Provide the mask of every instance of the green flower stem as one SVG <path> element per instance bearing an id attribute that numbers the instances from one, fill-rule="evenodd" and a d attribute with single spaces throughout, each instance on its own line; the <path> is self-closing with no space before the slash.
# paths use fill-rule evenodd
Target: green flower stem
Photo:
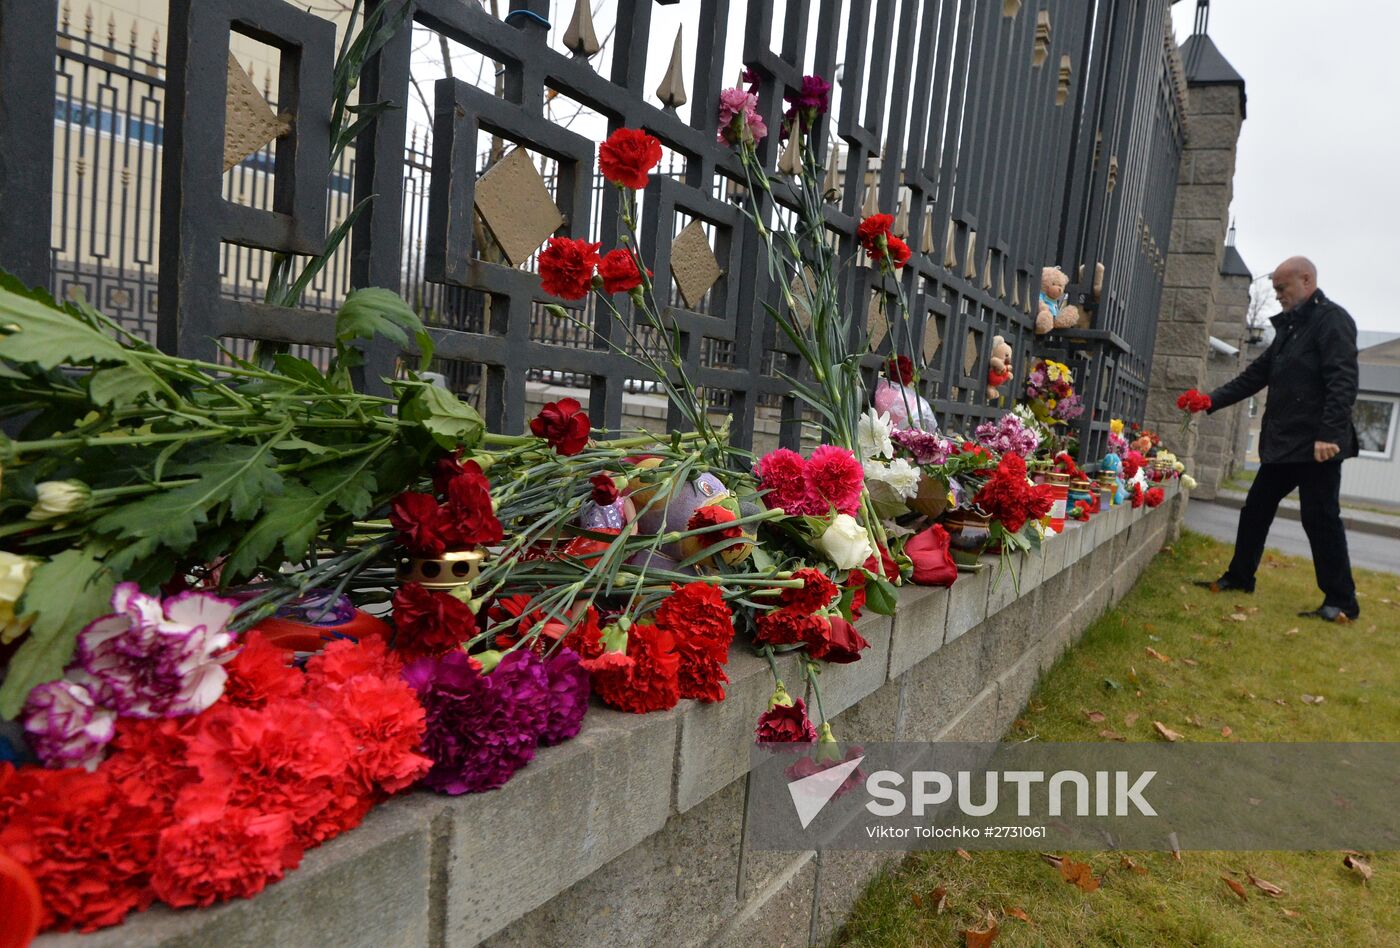
<path id="1" fill-rule="evenodd" d="M 820 669 L 816 662 L 803 658 L 801 664 L 804 678 L 810 683 L 814 700 L 820 721 L 823 725 L 827 723 L 827 719 L 823 709 L 820 689 L 818 681 Z"/>

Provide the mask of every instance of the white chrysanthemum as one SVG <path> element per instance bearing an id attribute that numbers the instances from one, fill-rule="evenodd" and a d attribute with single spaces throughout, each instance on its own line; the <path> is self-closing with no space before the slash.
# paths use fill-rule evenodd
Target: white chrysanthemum
<path id="1" fill-rule="evenodd" d="M 881 458 L 893 458 L 894 450 L 891 435 L 893 429 L 888 412 L 877 414 L 874 408 L 869 408 L 858 421 L 858 435 L 859 447 L 862 459 Z"/>
<path id="2" fill-rule="evenodd" d="M 1195 478 L 1188 474 L 1183 474 L 1180 480 L 1182 488 L 1189 491 L 1194 489 L 1199 485 Z"/>
<path id="3" fill-rule="evenodd" d="M 900 496 L 907 498 L 915 496 L 918 492 L 921 475 L 920 469 L 903 458 L 897 458 L 888 464 L 885 480 Z"/>

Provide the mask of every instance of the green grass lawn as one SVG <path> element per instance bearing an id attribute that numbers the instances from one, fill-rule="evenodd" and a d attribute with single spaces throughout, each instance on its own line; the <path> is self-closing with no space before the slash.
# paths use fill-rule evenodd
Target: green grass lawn
<path id="1" fill-rule="evenodd" d="M 1221 575 L 1231 548 L 1190 532 L 1158 556 L 1137 586 L 1118 607 L 1100 618 L 1046 676 L 1006 740 L 1097 741 L 1107 732 L 1135 741 L 1158 740 L 1154 719 L 1191 741 L 1400 740 L 1400 576 L 1358 571 L 1361 620 L 1346 626 L 1295 617 L 1318 600 L 1310 562 L 1269 553 L 1254 596 L 1216 595 L 1190 585 L 1190 579 Z M 954 853 L 914 853 L 871 884 L 837 938 L 838 944 L 864 946 L 963 945 L 965 929 L 976 927 L 991 912 L 999 922 L 998 946 L 1121 946 L 1400 945 L 1400 852 L 1366 853 L 1374 874 L 1369 882 L 1343 864 L 1342 852 L 1204 852 L 1127 854 L 1142 873 L 1122 866 L 1123 853 L 1074 853 L 1104 880 L 1096 892 L 1080 892 L 1036 853 L 973 852 L 968 859 Z M 1246 872 L 1285 890 L 1275 899 L 1251 885 Z M 1234 895 L 1222 875 L 1244 884 L 1249 900 Z M 945 895 L 942 913 L 935 908 L 940 887 Z"/>

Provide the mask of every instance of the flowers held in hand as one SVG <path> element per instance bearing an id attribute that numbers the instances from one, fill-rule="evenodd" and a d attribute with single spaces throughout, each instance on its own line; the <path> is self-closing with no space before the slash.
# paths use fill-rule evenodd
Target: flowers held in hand
<path id="1" fill-rule="evenodd" d="M 837 515 L 817 540 L 817 548 L 839 569 L 851 569 L 863 564 L 874 552 L 867 530 L 851 515 L 842 513 Z"/>
<path id="2" fill-rule="evenodd" d="M 603 256 L 598 266 L 598 274 L 603 283 L 603 291 L 610 295 L 622 292 L 629 292 L 642 286 L 644 280 L 633 255 L 628 249 L 613 249 Z M 653 275 L 649 268 L 646 273 L 648 278 Z"/>
<path id="3" fill-rule="evenodd" d="M 817 739 L 817 732 L 808 718 L 805 704 L 801 698 L 793 698 L 786 690 L 782 682 L 778 680 L 766 711 L 759 716 L 755 730 L 756 741 L 760 743 L 814 743 Z"/>
<path id="4" fill-rule="evenodd" d="M 578 401 L 572 398 L 566 398 L 544 404 L 540 412 L 528 425 L 535 436 L 543 438 L 561 455 L 569 456 L 577 454 L 586 446 L 590 431 L 590 419 Z"/>
<path id="5" fill-rule="evenodd" d="M 23 711 L 23 722 L 28 741 L 36 756 L 48 767 L 82 767 L 93 771 L 103 759 L 106 746 L 115 735 L 116 713 L 97 704 L 86 686 L 72 680 L 58 679 L 37 686 L 30 692 Z"/>
<path id="6" fill-rule="evenodd" d="M 1212 399 L 1209 395 L 1192 388 L 1181 394 L 1178 398 L 1176 403 L 1178 408 L 1189 413 L 1196 413 L 1209 410 L 1212 406 Z"/>
<path id="7" fill-rule="evenodd" d="M 757 112 L 757 97 L 755 93 L 740 87 L 721 90 L 719 100 L 717 142 L 723 144 L 757 143 L 767 136 L 767 126 Z"/>
<path id="8" fill-rule="evenodd" d="M 598 251 L 602 243 L 591 243 L 583 239 L 564 237 L 551 237 L 538 258 L 538 268 L 542 287 L 545 292 L 564 299 L 575 300 L 584 298 L 591 287 L 595 270 L 600 262 Z"/>
<path id="9" fill-rule="evenodd" d="M 26 515 L 26 520 L 43 521 L 60 518 L 85 509 L 91 501 L 91 490 L 86 483 L 76 480 L 70 480 L 40 482 L 35 486 L 36 502 Z"/>
<path id="10" fill-rule="evenodd" d="M 646 187 L 651 170 L 662 160 L 662 149 L 660 141 L 648 133 L 637 129 L 622 128 L 616 130 L 599 147 L 599 169 L 605 179 L 621 188 L 640 190 Z"/>
<path id="11" fill-rule="evenodd" d="M 1053 504 L 1052 489 L 1047 485 L 1033 485 L 1028 481 L 1025 461 L 1015 453 L 1003 457 L 991 478 L 975 495 L 974 502 L 995 520 L 1009 534 L 1018 534 L 1028 521 L 1038 520 L 1048 515 Z"/>

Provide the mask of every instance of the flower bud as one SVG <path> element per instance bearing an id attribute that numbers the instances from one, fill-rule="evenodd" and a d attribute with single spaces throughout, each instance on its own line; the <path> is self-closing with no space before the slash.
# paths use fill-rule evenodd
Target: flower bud
<path id="1" fill-rule="evenodd" d="M 19 602 L 37 563 L 36 559 L 0 551 L 0 643 L 8 643 L 26 631 L 34 616 L 20 617 L 17 611 Z"/>
<path id="2" fill-rule="evenodd" d="M 91 489 L 81 481 L 74 480 L 40 482 L 36 487 L 37 501 L 27 514 L 26 519 L 33 521 L 49 520 L 82 510 L 87 506 L 91 498 Z"/>
<path id="3" fill-rule="evenodd" d="M 482 674 L 486 674 L 492 671 L 499 663 L 503 657 L 503 653 L 498 650 L 486 650 L 474 653 L 470 656 L 480 662 Z"/>
<path id="4" fill-rule="evenodd" d="M 781 680 L 777 680 L 775 690 L 769 700 L 768 707 L 770 710 L 778 706 L 792 707 L 793 703 L 793 699 L 786 690 Z"/>

